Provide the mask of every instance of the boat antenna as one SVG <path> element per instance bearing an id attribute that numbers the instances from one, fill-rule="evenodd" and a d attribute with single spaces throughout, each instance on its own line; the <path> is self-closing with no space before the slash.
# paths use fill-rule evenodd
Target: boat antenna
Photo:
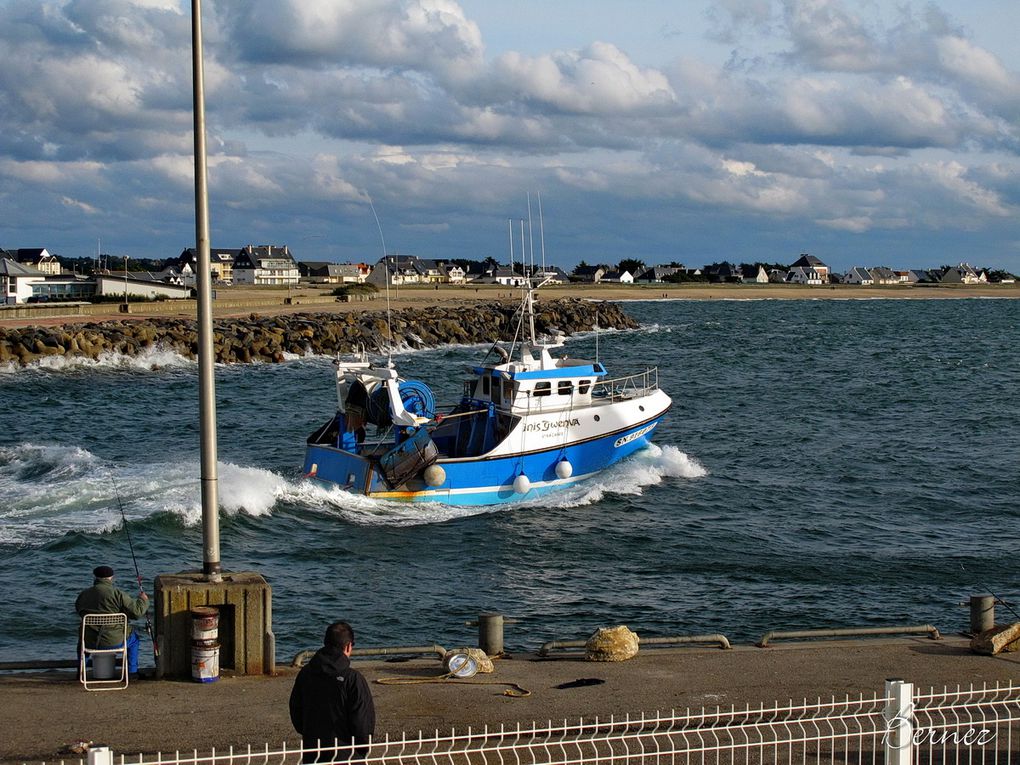
<path id="1" fill-rule="evenodd" d="M 522 300 L 523 304 L 522 309 L 527 311 L 529 321 L 530 337 L 530 341 L 532 346 L 536 345 L 536 340 L 532 291 L 531 275 L 526 267 L 525 252 L 525 223 L 522 218 L 521 223 L 522 272 L 524 277 L 521 284 L 522 288 Z M 533 246 L 532 248 L 532 272 L 533 270 Z M 530 199 L 529 201 L 529 220 L 530 218 Z"/>
<path id="2" fill-rule="evenodd" d="M 547 272 L 545 252 L 544 233 L 544 221 L 542 209 L 541 196 L 540 192 L 537 192 L 540 229 L 540 243 L 541 249 L 542 271 L 544 276 Z"/>
<path id="3" fill-rule="evenodd" d="M 389 336 L 389 340 L 387 348 L 387 358 L 388 364 L 391 363 L 392 353 L 392 325 L 391 320 L 390 287 L 391 275 L 387 255 L 385 241 L 381 224 L 370 195 L 368 195 L 368 200 L 376 223 L 382 246 L 386 303 L 387 328 Z"/>
<path id="4" fill-rule="evenodd" d="M 144 593 L 144 589 L 137 560 L 133 546 L 130 530 L 123 503 L 119 490 L 116 478 L 111 475 L 111 479 L 122 518 L 123 525 L 127 538 L 136 576 L 139 592 L 140 594 Z M 153 654 L 157 669 L 158 671 L 159 663 L 159 647 L 154 635 L 151 620 L 146 610 L 145 619 L 145 627 L 153 648 Z"/>
<path id="5" fill-rule="evenodd" d="M 599 323 L 598 312 L 596 309 L 595 320 L 595 359 L 596 363 L 599 363 Z"/>
<path id="6" fill-rule="evenodd" d="M 528 223 L 528 232 L 530 249 L 531 265 L 531 275 L 534 275 L 535 267 L 535 259 L 533 235 L 532 210 L 531 206 L 530 191 L 527 195 Z"/>

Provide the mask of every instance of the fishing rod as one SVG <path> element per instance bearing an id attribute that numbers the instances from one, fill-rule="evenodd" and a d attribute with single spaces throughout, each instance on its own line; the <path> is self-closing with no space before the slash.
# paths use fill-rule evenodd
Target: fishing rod
<path id="1" fill-rule="evenodd" d="M 112 479 L 118 504 L 122 517 L 124 529 L 129 543 L 129 547 L 136 574 L 136 578 L 140 594 L 144 593 L 143 583 L 134 549 L 129 527 L 124 507 L 116 480 Z M 146 609 L 145 618 L 145 627 L 153 648 L 153 655 L 157 670 L 159 666 L 159 649 L 158 644 L 155 638 L 150 617 Z"/>
<path id="2" fill-rule="evenodd" d="M 1020 614 L 1007 602 L 998 596 L 981 581 L 972 580 L 992 596 L 995 602 L 1006 607 L 1013 615 L 1020 619 Z M 966 569 L 963 564 L 960 564 L 961 569 L 964 573 L 973 578 L 971 574 Z"/>

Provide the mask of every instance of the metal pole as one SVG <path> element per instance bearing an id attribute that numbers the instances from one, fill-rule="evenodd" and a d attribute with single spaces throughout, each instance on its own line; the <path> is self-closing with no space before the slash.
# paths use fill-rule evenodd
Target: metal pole
<path id="1" fill-rule="evenodd" d="M 913 739 L 914 729 L 913 706 L 913 684 L 899 679 L 888 679 L 885 684 L 885 696 L 888 701 L 884 711 L 886 730 L 884 736 L 885 760 L 886 765 L 911 765 L 913 761 Z"/>
<path id="2" fill-rule="evenodd" d="M 974 636 L 995 627 L 995 599 L 993 595 L 972 595 L 969 602 L 970 606 L 970 629 Z"/>
<path id="3" fill-rule="evenodd" d="M 478 644 L 479 648 L 489 656 L 499 656 L 503 654 L 504 648 L 504 618 L 502 614 L 496 613 L 481 613 L 478 618 L 479 631 Z"/>
<path id="4" fill-rule="evenodd" d="M 208 581 L 221 581 L 218 511 L 217 447 L 210 265 L 210 251 L 204 101 L 204 82 L 200 0 L 192 0 L 193 44 L 193 90 L 194 122 L 197 283 L 197 316 L 199 349 L 199 400 L 201 456 L 201 495 L 204 551 L 203 571 Z"/>
<path id="5" fill-rule="evenodd" d="M 87 765 L 113 765 L 114 759 L 112 750 L 108 747 L 104 746 L 92 746 L 87 753 Z"/>

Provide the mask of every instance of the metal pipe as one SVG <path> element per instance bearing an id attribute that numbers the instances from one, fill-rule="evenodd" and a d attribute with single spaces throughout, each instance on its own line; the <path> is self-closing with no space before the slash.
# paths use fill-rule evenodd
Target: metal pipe
<path id="1" fill-rule="evenodd" d="M 0 662 L 0 671 L 7 670 L 51 669 L 78 668 L 80 663 L 76 660 L 28 660 L 26 661 L 18 661 Z"/>
<path id="2" fill-rule="evenodd" d="M 721 649 L 728 650 L 732 648 L 730 642 L 724 635 L 716 633 L 717 634 L 710 634 L 690 636 L 672 636 L 645 638 L 639 638 L 639 644 L 642 648 L 647 645 L 663 645 L 678 644 L 701 643 L 718 643 Z"/>
<path id="3" fill-rule="evenodd" d="M 916 625 L 914 626 L 897 626 L 809 630 L 789 631 L 771 631 L 766 633 L 756 645 L 760 647 L 767 647 L 770 641 L 777 639 L 789 639 L 835 637 L 848 637 L 882 635 L 899 634 L 926 634 L 935 641 L 941 638 L 938 629 L 931 625 Z"/>
<path id="4" fill-rule="evenodd" d="M 426 646 L 386 647 L 374 648 L 357 648 L 352 651 L 352 657 L 403 655 L 436 654 L 441 660 L 448 653 L 447 649 L 437 643 Z M 291 663 L 291 666 L 296 667 L 304 666 L 317 651 L 313 648 L 297 653 Z"/>
<path id="5" fill-rule="evenodd" d="M 717 643 L 721 649 L 730 649 L 731 645 L 728 639 L 722 634 L 707 634 L 705 635 L 683 636 L 667 636 L 643 638 L 639 636 L 639 647 L 655 645 L 665 645 L 699 643 Z M 563 641 L 550 641 L 542 645 L 538 652 L 540 656 L 546 656 L 552 649 L 585 648 L 588 640 L 565 640 Z"/>
<path id="6" fill-rule="evenodd" d="M 218 503 L 217 450 L 213 338 L 211 292 L 209 222 L 204 99 L 204 77 L 201 17 L 201 0 L 192 0 L 194 142 L 197 282 L 197 310 L 201 463 L 201 499 L 203 523 L 203 572 L 209 582 L 221 582 L 221 574 Z"/>

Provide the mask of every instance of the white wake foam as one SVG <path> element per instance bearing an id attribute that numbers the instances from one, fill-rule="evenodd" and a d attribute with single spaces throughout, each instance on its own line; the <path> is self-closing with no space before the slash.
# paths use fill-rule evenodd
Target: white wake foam
<path id="1" fill-rule="evenodd" d="M 130 521 L 165 513 L 175 515 L 183 526 L 201 523 L 200 469 L 198 462 L 177 462 L 121 465 L 105 461 L 81 447 L 24 443 L 16 446 L 0 448 L 0 544 L 24 545 L 42 543 L 71 532 L 102 533 L 118 528 L 122 522 L 121 507 Z M 218 481 L 221 510 L 229 514 L 243 513 L 254 516 L 269 515 L 278 499 L 295 495 L 294 485 L 270 470 L 219 462 Z"/>
<path id="2" fill-rule="evenodd" d="M 21 545 L 43 543 L 73 532 L 101 534 L 118 528 L 122 524 L 121 509 L 130 521 L 168 513 L 185 526 L 201 524 L 200 470 L 197 461 L 122 465 L 108 462 L 77 446 L 24 444 L 0 448 L 0 544 Z M 478 507 L 451 506 L 440 503 L 408 503 L 377 500 L 305 479 L 291 480 L 268 469 L 224 463 L 218 465 L 218 494 L 222 513 L 256 516 L 270 515 L 281 502 L 356 524 L 402 526 L 438 523 L 464 517 L 522 507 L 565 508 L 596 503 L 608 495 L 637 495 L 669 478 L 697 478 L 708 474 L 703 465 L 675 447 L 652 445 L 627 460 L 578 485 L 537 499 L 516 503 Z"/>
<path id="3" fill-rule="evenodd" d="M 530 505 L 555 508 L 568 508 L 597 503 L 609 494 L 640 496 L 646 488 L 660 484 L 667 478 L 680 478 L 693 479 L 705 476 L 708 472 L 702 464 L 673 445 L 661 446 L 650 444 L 647 448 L 596 476 L 564 491 L 524 503 Z"/>
<path id="4" fill-rule="evenodd" d="M 104 352 L 95 359 L 83 356 L 70 356 L 56 355 L 43 357 L 25 367 L 11 363 L 0 365 L 0 374 L 11 374 L 22 373 L 28 370 L 40 370 L 54 372 L 80 372 L 110 370 L 134 370 L 145 371 L 180 368 L 189 368 L 197 365 L 197 361 L 183 356 L 175 351 L 158 348 L 148 348 L 136 355 L 128 355 L 118 352 Z"/>

